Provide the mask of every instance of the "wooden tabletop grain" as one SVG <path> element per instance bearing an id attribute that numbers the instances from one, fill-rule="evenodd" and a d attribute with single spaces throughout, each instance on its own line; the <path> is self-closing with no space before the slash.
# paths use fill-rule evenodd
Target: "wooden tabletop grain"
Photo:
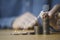
<path id="1" fill-rule="evenodd" d="M 60 33 L 58 33 L 47 35 L 39 34 L 41 35 L 9 35 L 15 30 L 0 30 L 0 40 L 60 40 Z"/>

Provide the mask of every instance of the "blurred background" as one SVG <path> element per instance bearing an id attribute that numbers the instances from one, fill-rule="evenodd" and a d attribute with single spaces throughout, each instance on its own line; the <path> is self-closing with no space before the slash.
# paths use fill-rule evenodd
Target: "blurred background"
<path id="1" fill-rule="evenodd" d="M 0 26 L 1 30 L 3 28 L 13 28 L 11 26 L 13 22 L 16 17 L 22 15 L 23 13 L 28 11 L 32 13 L 33 15 L 38 16 L 39 14 L 43 9 L 42 7 L 45 5 L 49 5 L 47 6 L 49 7 L 48 12 L 54 5 L 59 4 L 60 4 L 60 0 L 0 0 Z M 45 7 L 45 9 L 46 9 L 46 8 Z"/>

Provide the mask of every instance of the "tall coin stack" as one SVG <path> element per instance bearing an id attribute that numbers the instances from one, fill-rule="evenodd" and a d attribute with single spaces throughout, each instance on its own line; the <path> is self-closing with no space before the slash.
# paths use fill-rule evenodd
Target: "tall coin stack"
<path id="1" fill-rule="evenodd" d="M 43 16 L 43 34 L 49 34 L 50 33 L 49 24 L 49 18 L 48 13 L 45 13 L 41 16 Z"/>

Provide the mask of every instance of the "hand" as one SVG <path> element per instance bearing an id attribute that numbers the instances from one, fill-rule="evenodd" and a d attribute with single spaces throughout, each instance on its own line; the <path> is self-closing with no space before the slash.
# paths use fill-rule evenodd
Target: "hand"
<path id="1" fill-rule="evenodd" d="M 19 28 L 23 29 L 27 29 L 33 27 L 33 26 L 36 22 L 37 18 L 35 16 L 28 12 L 27 12 L 21 16 L 17 17 L 13 23 L 12 27 L 14 28 L 12 29 L 19 29 Z"/>
<path id="2" fill-rule="evenodd" d="M 58 11 L 60 9 L 60 5 L 58 4 L 56 5 L 50 10 L 48 14 L 49 15 L 50 23 L 50 27 L 51 25 L 54 29 L 58 30 L 59 28 L 57 25 L 57 20 L 59 19 L 58 14 L 59 16 Z"/>

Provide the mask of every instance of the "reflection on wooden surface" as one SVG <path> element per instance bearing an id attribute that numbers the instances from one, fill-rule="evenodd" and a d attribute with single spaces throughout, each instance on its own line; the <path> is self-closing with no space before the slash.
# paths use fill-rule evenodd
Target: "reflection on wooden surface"
<path id="1" fill-rule="evenodd" d="M 41 35 L 43 34 L 39 35 L 10 35 L 10 33 L 11 33 L 15 30 L 0 30 L 0 40 L 60 40 L 60 33 L 58 33 L 47 35 Z"/>

